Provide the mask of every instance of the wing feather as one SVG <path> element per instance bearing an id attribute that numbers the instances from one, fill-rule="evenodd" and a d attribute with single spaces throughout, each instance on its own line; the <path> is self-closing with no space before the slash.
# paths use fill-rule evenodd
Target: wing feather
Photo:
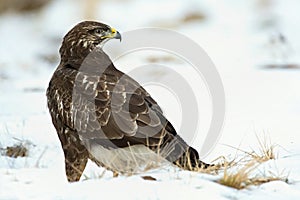
<path id="1" fill-rule="evenodd" d="M 163 115 L 161 109 L 157 104 L 145 90 L 145 89 L 130 77 L 117 70 L 113 71 L 104 72 L 101 76 L 93 75 L 67 68 L 61 68 L 55 72 L 53 80 L 57 82 L 52 84 L 58 86 L 59 91 L 58 98 L 62 103 L 65 111 L 62 115 L 63 121 L 79 133 L 82 138 L 91 139 L 93 138 L 114 140 L 126 138 L 130 144 L 130 142 L 152 145 L 158 145 L 159 139 L 164 137 L 166 130 L 171 131 L 176 135 L 176 132 L 173 127 L 165 127 L 170 125 Z M 63 81 L 60 77 L 64 77 Z"/>

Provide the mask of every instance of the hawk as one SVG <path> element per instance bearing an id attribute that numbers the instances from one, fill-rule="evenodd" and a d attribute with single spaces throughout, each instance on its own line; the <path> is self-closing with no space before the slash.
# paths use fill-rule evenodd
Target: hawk
<path id="1" fill-rule="evenodd" d="M 136 162 L 137 158 L 147 162 L 145 149 L 186 170 L 196 170 L 200 168 L 205 168 L 209 165 L 199 160 L 198 152 L 187 144 L 177 133 L 171 123 L 167 120 L 158 104 L 142 86 L 132 78 L 117 69 L 102 47 L 110 39 L 121 39 L 120 33 L 113 28 L 105 24 L 92 21 L 85 21 L 78 24 L 69 31 L 64 38 L 60 50 L 61 60 L 50 81 L 47 91 L 47 102 L 52 121 L 59 137 L 64 154 L 66 175 L 69 182 L 78 181 L 82 174 L 89 158 L 97 164 L 117 173 L 128 173 L 128 165 L 132 162 Z M 133 153 L 136 157 L 132 158 Z"/>

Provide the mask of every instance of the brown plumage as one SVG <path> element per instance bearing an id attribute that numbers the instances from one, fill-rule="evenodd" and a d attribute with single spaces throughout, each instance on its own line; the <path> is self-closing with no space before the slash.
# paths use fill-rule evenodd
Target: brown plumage
<path id="1" fill-rule="evenodd" d="M 89 21 L 85 21 L 77 25 L 67 33 L 60 48 L 61 62 L 54 73 L 47 90 L 48 107 L 65 155 L 66 174 L 69 181 L 78 181 L 89 158 L 98 164 L 116 172 L 126 173 L 128 169 L 126 165 L 127 157 L 110 158 L 110 152 L 133 147 L 149 149 L 184 169 L 191 170 L 207 167 L 199 158 L 197 151 L 185 143 L 177 134 L 170 122 L 165 118 L 161 109 L 142 86 L 130 77 L 115 68 L 109 57 L 102 49 L 105 42 L 111 38 L 121 39 L 120 33 L 105 24 Z M 121 160 L 121 167 L 116 165 Z"/>

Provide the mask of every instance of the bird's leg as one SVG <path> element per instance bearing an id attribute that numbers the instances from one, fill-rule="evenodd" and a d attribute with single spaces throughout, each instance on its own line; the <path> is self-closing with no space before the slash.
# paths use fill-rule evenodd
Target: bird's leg
<path id="1" fill-rule="evenodd" d="M 69 153 L 66 157 L 65 155 L 65 164 L 66 174 L 69 182 L 72 182 L 79 181 L 80 178 L 83 172 L 85 167 L 88 160 L 88 158 L 82 155 L 77 155 L 77 158 L 74 160 L 70 160 L 70 155 Z"/>
<path id="2" fill-rule="evenodd" d="M 69 182 L 79 181 L 80 178 L 84 170 L 87 163 L 89 154 L 87 150 L 80 142 L 78 135 L 75 131 L 68 129 L 70 128 L 65 128 L 63 132 L 58 133 L 64 153 L 65 159 L 65 165 L 66 175 Z"/>

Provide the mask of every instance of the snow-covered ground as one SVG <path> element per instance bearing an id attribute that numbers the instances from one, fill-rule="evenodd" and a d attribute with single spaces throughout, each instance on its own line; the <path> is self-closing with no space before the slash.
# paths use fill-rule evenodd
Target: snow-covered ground
<path id="1" fill-rule="evenodd" d="M 288 182 L 276 181 L 239 190 L 223 186 L 215 182 L 223 175 L 209 175 L 201 173 L 189 172 L 170 167 L 154 170 L 141 175 L 112 177 L 112 173 L 96 167 L 93 163 L 89 163 L 82 181 L 70 184 L 65 180 L 63 154 L 46 106 L 45 90 L 52 74 L 58 63 L 58 51 L 63 35 L 75 24 L 84 19 L 84 13 L 81 8 L 84 1 L 54 0 L 43 11 L 32 14 L 21 15 L 9 13 L 0 15 L 0 34 L 1 38 L 0 61 L 0 149 L 22 142 L 29 150 L 29 156 L 22 158 L 11 158 L 0 154 L 0 199 L 93 199 L 97 198 L 128 199 L 300 199 L 300 147 L 299 143 L 300 117 L 299 93 L 300 85 L 300 69 L 265 69 L 267 65 L 279 63 L 283 61 L 287 64 L 300 64 L 300 34 L 298 9 L 300 5 L 298 1 L 261 0 L 251 1 L 225 0 L 226 1 L 208 0 L 200 2 L 194 0 L 184 1 L 174 0 L 154 1 L 138 0 L 115 1 L 102 0 L 95 9 L 95 18 L 115 27 L 121 32 L 152 26 L 171 29 L 180 32 L 197 42 L 208 54 L 213 61 L 222 79 L 226 96 L 226 117 L 220 140 L 213 150 L 204 160 L 210 162 L 219 156 L 234 157 L 237 151 L 234 147 L 248 151 L 252 149 L 257 151 L 260 147 L 256 137 L 263 138 L 266 134 L 277 146 L 278 158 L 262 164 L 256 171 L 288 176 Z M 211 114 L 209 96 L 204 86 L 196 85 L 194 89 L 201 92 L 199 100 L 200 132 L 191 145 L 200 150 L 203 142 L 202 133 L 208 130 Z M 172 123 L 178 128 L 181 120 L 180 108 L 172 94 L 162 93 L 158 87 L 147 87 L 161 106 Z M 123 71 L 128 72 L 135 66 L 148 63 L 146 58 L 154 55 L 146 50 L 142 56 L 134 54 L 118 61 L 117 65 Z M 184 63 L 166 60 L 162 63 L 173 67 L 182 74 L 187 74 Z M 196 12 L 202 12 L 206 19 L 184 22 L 183 17 Z M 158 180 L 152 181 L 141 179 L 145 175 L 150 175 Z M 162 75 L 153 69 L 157 79 L 163 79 Z M 286 42 L 280 41 L 279 33 L 284 35 Z"/>

